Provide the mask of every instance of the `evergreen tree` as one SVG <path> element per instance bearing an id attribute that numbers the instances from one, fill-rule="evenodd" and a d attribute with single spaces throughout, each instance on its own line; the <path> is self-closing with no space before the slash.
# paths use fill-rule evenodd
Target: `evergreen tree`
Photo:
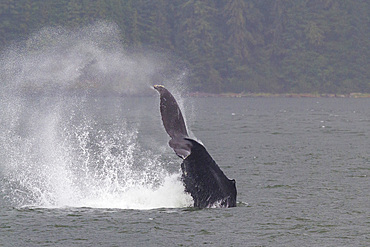
<path id="1" fill-rule="evenodd" d="M 179 24 L 177 27 L 178 32 L 176 36 L 176 47 L 180 50 L 182 57 L 186 58 L 194 75 L 192 79 L 194 83 L 194 89 L 196 90 L 205 89 L 211 91 L 218 91 L 221 86 L 221 79 L 218 73 L 213 67 L 214 55 L 214 28 L 212 25 L 212 18 L 216 10 L 215 9 L 212 1 L 189 0 L 178 6 L 178 12 Z"/>

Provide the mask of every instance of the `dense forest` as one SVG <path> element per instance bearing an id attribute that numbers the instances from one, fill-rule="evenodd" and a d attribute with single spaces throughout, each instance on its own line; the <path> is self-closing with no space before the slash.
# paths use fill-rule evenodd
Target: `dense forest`
<path id="1" fill-rule="evenodd" d="M 121 32 L 123 45 L 131 49 L 153 49 L 174 54 L 184 62 L 191 73 L 189 80 L 193 91 L 218 92 L 314 93 L 333 93 L 370 92 L 370 1 L 363 0 L 194 0 L 6 0 L 0 0 L 0 48 L 3 49 L 16 40 L 24 38 L 45 26 L 58 26 L 75 27 L 89 24 L 97 20 L 107 20 L 117 24 Z"/>

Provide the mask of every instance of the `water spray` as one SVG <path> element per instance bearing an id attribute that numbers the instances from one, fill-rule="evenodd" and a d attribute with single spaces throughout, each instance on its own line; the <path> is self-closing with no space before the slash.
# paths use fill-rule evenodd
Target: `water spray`
<path id="1" fill-rule="evenodd" d="M 87 207 L 147 209 L 161 207 L 182 207 L 191 205 L 191 198 L 183 192 L 183 187 L 177 172 L 168 172 L 157 149 L 152 150 L 143 148 L 139 140 L 140 130 L 136 125 L 122 119 L 118 122 L 99 119 L 93 106 L 100 104 L 94 97 L 112 96 L 143 95 L 154 94 L 149 87 L 158 79 L 166 81 L 180 76 L 165 73 L 171 65 L 167 57 L 156 53 L 130 53 L 123 50 L 118 27 L 111 23 L 100 22 L 73 31 L 61 27 L 45 28 L 34 34 L 27 40 L 8 47 L 1 55 L 0 60 L 2 81 L 0 87 L 0 181 L 2 190 L 0 196 L 10 205 L 16 207 Z M 118 116 L 123 109 L 113 101 L 104 101 L 114 116 Z"/>

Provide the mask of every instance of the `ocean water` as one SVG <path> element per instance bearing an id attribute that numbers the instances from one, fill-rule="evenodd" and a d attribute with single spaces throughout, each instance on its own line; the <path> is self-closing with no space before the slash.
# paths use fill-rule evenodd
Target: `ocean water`
<path id="1" fill-rule="evenodd" d="M 169 139 L 161 123 L 158 97 L 43 96 L 35 95 L 24 97 L 3 94 L 1 99 L 0 154 L 0 246 L 296 246 L 367 246 L 370 241 L 370 154 L 370 99 L 288 98 L 179 98 L 191 135 L 201 141 L 228 177 L 236 179 L 238 207 L 226 209 L 193 209 L 190 195 L 185 194 L 179 177 L 181 161 L 167 144 Z"/>
<path id="2" fill-rule="evenodd" d="M 123 49 L 119 27 L 112 23 L 99 22 L 73 30 L 61 27 L 45 27 L 24 40 L 5 48 L 0 55 L 0 246 L 235 246 L 368 246 L 370 227 L 369 175 L 370 165 L 370 99 L 286 98 L 185 98 L 180 95 L 187 87 L 187 69 L 174 56 L 148 50 L 139 51 Z M 169 139 L 161 123 L 158 95 L 150 85 L 162 83 L 175 95 L 185 116 L 190 135 L 202 142 L 227 176 L 236 179 L 238 207 L 226 209 L 193 209 L 191 197 L 185 193 L 180 178 L 180 160 L 168 145 Z M 131 97 L 117 97 L 111 95 L 131 95 Z M 136 97 L 152 93 L 152 97 Z"/>

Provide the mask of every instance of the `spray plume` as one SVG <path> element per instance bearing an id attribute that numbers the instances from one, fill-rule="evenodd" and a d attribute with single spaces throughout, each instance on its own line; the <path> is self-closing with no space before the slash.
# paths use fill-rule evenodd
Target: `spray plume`
<path id="1" fill-rule="evenodd" d="M 96 119 L 96 109 L 91 109 L 91 102 L 97 102 L 91 95 L 144 95 L 151 93 L 150 86 L 159 80 L 166 81 L 182 81 L 185 74 L 182 70 L 170 66 L 171 62 L 166 55 L 153 52 L 130 53 L 123 50 L 118 27 L 112 23 L 98 22 L 93 25 L 73 30 L 69 30 L 61 27 L 45 28 L 34 34 L 27 40 L 13 45 L 2 52 L 0 59 L 0 171 L 1 195 L 9 205 L 16 207 L 86 207 L 146 209 L 164 207 L 183 207 L 191 204 L 191 198 L 185 194 L 178 172 L 169 172 L 161 160 L 161 155 L 156 150 L 144 149 L 139 140 L 140 131 L 138 127 L 140 123 L 132 124 L 124 119 L 114 119 L 108 123 Z M 118 116 L 125 106 L 115 104 L 121 100 L 104 101 L 104 109 L 109 109 L 113 116 Z"/>

